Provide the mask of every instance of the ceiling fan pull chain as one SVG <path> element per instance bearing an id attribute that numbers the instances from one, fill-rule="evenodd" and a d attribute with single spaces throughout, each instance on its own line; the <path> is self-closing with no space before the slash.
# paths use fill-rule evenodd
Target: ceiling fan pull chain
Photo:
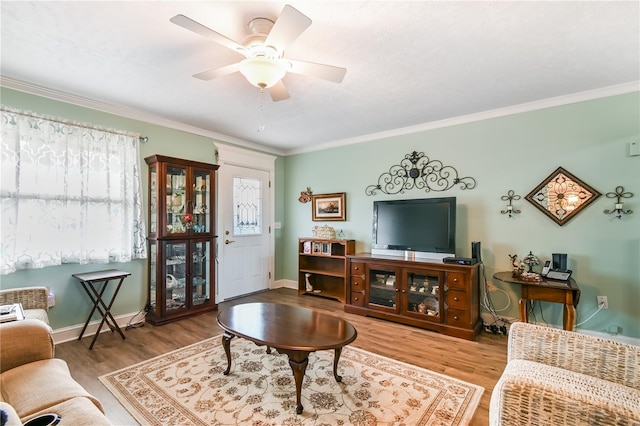
<path id="1" fill-rule="evenodd" d="M 264 118 L 264 102 L 263 104 L 264 96 L 264 88 L 260 88 L 260 101 L 259 105 L 260 113 L 260 121 L 262 124 L 258 127 L 257 132 L 259 133 L 265 129 Z"/>

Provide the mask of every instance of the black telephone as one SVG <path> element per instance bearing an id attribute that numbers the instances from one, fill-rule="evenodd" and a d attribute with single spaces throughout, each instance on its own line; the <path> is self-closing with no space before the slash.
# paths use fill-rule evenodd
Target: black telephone
<path id="1" fill-rule="evenodd" d="M 567 270 L 553 269 L 548 272 L 546 276 L 547 279 L 558 280 L 563 281 L 567 281 L 570 279 L 572 272 L 571 270 Z"/>

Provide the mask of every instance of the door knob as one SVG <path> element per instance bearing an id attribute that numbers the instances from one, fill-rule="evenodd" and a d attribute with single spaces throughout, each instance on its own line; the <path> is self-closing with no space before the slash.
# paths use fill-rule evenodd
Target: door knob
<path id="1" fill-rule="evenodd" d="M 236 242 L 233 240 L 225 239 L 225 244 L 228 244 Z"/>

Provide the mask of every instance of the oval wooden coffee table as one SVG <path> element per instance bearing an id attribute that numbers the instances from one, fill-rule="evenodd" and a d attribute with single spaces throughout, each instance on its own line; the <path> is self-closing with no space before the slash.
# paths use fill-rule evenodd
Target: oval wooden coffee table
<path id="1" fill-rule="evenodd" d="M 315 351 L 332 349 L 335 351 L 333 369 L 334 377 L 338 383 L 343 379 L 337 373 L 337 367 L 342 348 L 355 340 L 358 332 L 351 324 L 340 318 L 306 308 L 274 303 L 248 303 L 231 306 L 218 314 L 217 321 L 221 328 L 225 331 L 222 340 L 228 363 L 225 375 L 229 374 L 231 367 L 231 357 L 230 342 L 236 336 L 244 338 L 257 344 L 267 346 L 267 352 L 270 353 L 270 348 L 276 349 L 279 353 L 287 355 L 292 369 L 296 388 L 296 413 L 301 414 L 303 410 L 301 402 L 301 388 L 308 361 L 308 354 Z"/>

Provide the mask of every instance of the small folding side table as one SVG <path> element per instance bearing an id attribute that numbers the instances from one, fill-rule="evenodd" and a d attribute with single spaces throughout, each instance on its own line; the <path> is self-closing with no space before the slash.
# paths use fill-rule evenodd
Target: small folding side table
<path id="1" fill-rule="evenodd" d="M 125 278 L 132 274 L 128 272 L 112 269 L 108 270 L 98 271 L 71 275 L 79 280 L 88 295 L 93 303 L 93 307 L 77 340 L 81 339 L 95 311 L 99 312 L 102 318 L 89 348 L 91 350 L 95 343 L 102 327 L 106 323 L 112 332 L 117 331 L 124 341 L 125 337 L 110 311 L 122 284 Z M 117 282 L 115 289 L 111 298 L 108 302 L 103 299 L 105 291 L 111 281 Z"/>

